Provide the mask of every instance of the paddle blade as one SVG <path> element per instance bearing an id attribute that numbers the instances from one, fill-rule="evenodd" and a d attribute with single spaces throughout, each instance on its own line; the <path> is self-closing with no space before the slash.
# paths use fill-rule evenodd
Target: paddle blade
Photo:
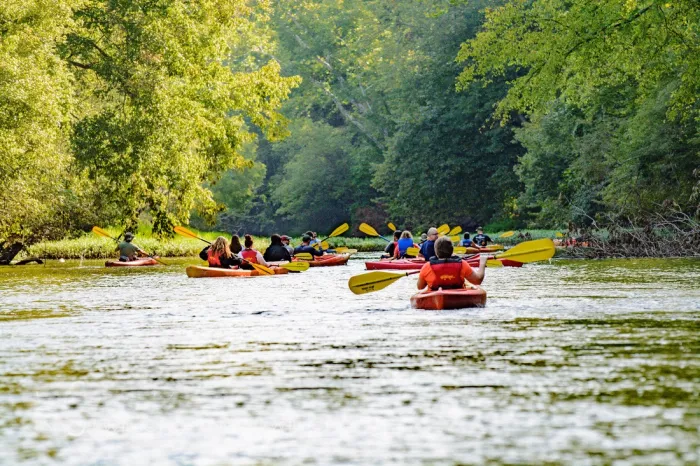
<path id="1" fill-rule="evenodd" d="M 396 281 L 406 276 L 406 274 L 400 274 L 378 271 L 374 271 L 372 272 L 366 273 L 354 276 L 349 279 L 348 284 L 351 291 L 355 294 L 365 294 L 383 289 L 392 284 Z"/>
<path id="2" fill-rule="evenodd" d="M 392 231 L 396 231 L 397 229 L 395 225 L 391 222 L 388 222 L 387 225 Z"/>
<path id="3" fill-rule="evenodd" d="M 509 258 L 513 258 L 519 262 L 526 263 L 547 260 L 554 256 L 555 248 L 553 241 L 548 238 L 529 241 L 521 243 L 505 252 L 495 256 L 496 259 Z"/>
<path id="4" fill-rule="evenodd" d="M 502 263 L 502 262 L 499 261 L 494 259 L 489 259 L 488 261 L 487 259 L 486 265 L 489 267 L 504 267 Z"/>
<path id="5" fill-rule="evenodd" d="M 437 230 L 439 235 L 443 235 L 447 234 L 450 230 L 449 226 L 448 224 L 444 224 L 437 228 Z"/>
<path id="6" fill-rule="evenodd" d="M 258 264 L 250 262 L 248 262 L 254 269 L 263 274 L 268 275 L 273 275 L 275 274 L 273 270 L 265 266 Z"/>
<path id="7" fill-rule="evenodd" d="M 314 243 L 312 246 L 314 249 L 319 250 L 319 249 L 322 245 L 318 243 Z"/>
<path id="8" fill-rule="evenodd" d="M 315 258 L 309 253 L 297 253 L 299 254 L 295 254 L 294 258 L 295 257 L 302 260 L 312 260 Z"/>
<path id="9" fill-rule="evenodd" d="M 352 249 L 345 247 L 337 247 L 339 248 L 335 248 L 335 250 L 337 253 L 344 254 L 348 254 L 353 255 L 351 254 L 355 254 L 359 251 L 356 249 Z"/>
<path id="10" fill-rule="evenodd" d="M 344 223 L 335 229 L 328 237 L 328 238 L 335 237 L 341 235 L 347 231 L 349 230 L 349 225 L 348 223 Z"/>
<path id="11" fill-rule="evenodd" d="M 491 246 L 487 246 L 493 250 L 503 250 L 504 248 L 504 246 L 499 244 L 492 244 Z"/>
<path id="12" fill-rule="evenodd" d="M 460 241 L 460 237 L 458 236 L 450 236 L 450 240 L 453 242 L 458 242 Z"/>
<path id="13" fill-rule="evenodd" d="M 449 231 L 448 235 L 452 236 L 453 235 L 457 235 L 462 232 L 462 227 L 460 226 L 455 226 Z"/>
<path id="14" fill-rule="evenodd" d="M 298 262 L 292 262 L 285 264 L 280 265 L 279 267 L 295 272 L 301 272 L 305 271 L 309 269 L 310 265 L 308 262 L 300 261 L 296 261 Z"/>
<path id="15" fill-rule="evenodd" d="M 101 228 L 97 226 L 93 226 L 92 231 L 96 234 L 116 241 L 117 240 L 108 233 L 108 232 Z"/>
<path id="16" fill-rule="evenodd" d="M 503 233 L 498 236 L 500 238 L 506 238 L 511 237 L 516 233 L 513 231 L 508 231 Z"/>
<path id="17" fill-rule="evenodd" d="M 359 230 L 369 236 L 379 237 L 380 236 L 376 230 L 372 227 L 369 225 L 365 223 L 361 223 L 359 227 L 358 226 Z"/>
<path id="18" fill-rule="evenodd" d="M 175 233 L 176 233 L 182 236 L 194 239 L 201 239 L 193 232 L 184 227 L 180 226 L 175 226 L 174 229 Z"/>
<path id="19" fill-rule="evenodd" d="M 453 253 L 456 254 L 460 255 L 461 254 L 466 254 L 467 250 L 467 248 L 465 247 L 456 247 L 453 249 Z"/>
<path id="20" fill-rule="evenodd" d="M 561 238 L 565 236 L 560 232 L 556 232 L 555 235 L 557 238 Z"/>
<path id="21" fill-rule="evenodd" d="M 323 241 L 322 243 L 321 241 L 321 249 L 322 247 L 325 251 L 326 250 L 330 249 L 330 246 L 328 242 L 327 241 Z"/>
<path id="22" fill-rule="evenodd" d="M 406 254 L 410 256 L 416 256 L 420 253 L 420 249 L 416 247 L 410 247 L 406 249 Z"/>

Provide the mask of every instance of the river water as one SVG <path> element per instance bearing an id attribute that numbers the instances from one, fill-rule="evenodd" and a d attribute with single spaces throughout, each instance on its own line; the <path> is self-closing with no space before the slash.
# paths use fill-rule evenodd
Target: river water
<path id="1" fill-rule="evenodd" d="M 408 300 L 416 284 L 412 276 L 378 292 L 355 297 L 347 288 L 347 279 L 365 268 L 361 255 L 347 266 L 312 269 L 303 274 L 247 279 L 187 279 L 183 266 L 196 260 L 171 260 L 169 266 L 127 270 L 105 269 L 99 261 L 0 268 L 0 464 L 173 464 L 214 465 L 237 464 L 570 464 L 700 464 L 700 260 L 556 261 L 517 268 L 488 269 L 484 286 L 489 296 L 485 309 L 433 312 L 410 309 Z"/>

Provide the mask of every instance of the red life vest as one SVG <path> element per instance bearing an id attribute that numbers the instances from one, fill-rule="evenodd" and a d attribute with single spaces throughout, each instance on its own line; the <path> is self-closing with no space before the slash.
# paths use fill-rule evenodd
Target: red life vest
<path id="1" fill-rule="evenodd" d="M 207 257 L 208 263 L 210 267 L 219 267 L 221 266 L 220 255 L 216 253 L 213 252 L 211 248 L 207 251 Z"/>
<path id="2" fill-rule="evenodd" d="M 253 249 L 250 249 L 246 248 L 241 251 L 239 255 L 244 259 L 251 263 L 255 263 L 256 264 L 258 263 L 257 258 L 257 251 Z"/>
<path id="3" fill-rule="evenodd" d="M 442 260 L 435 257 L 430 259 L 430 267 L 435 276 L 435 280 L 429 284 L 432 289 L 442 288 L 445 289 L 464 288 L 464 279 L 462 276 L 462 260 L 458 258 L 451 258 Z"/>

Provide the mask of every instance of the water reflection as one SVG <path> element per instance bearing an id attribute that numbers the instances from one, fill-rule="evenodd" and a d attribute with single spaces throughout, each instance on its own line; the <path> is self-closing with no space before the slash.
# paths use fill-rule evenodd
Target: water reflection
<path id="1" fill-rule="evenodd" d="M 304 274 L 248 279 L 187 279 L 182 260 L 168 267 L 132 270 L 107 270 L 98 262 L 0 270 L 0 452 L 7 462 L 60 460 L 65 463 L 143 464 L 151 462 L 184 464 L 353 463 L 613 463 L 686 464 L 699 462 L 700 363 L 698 261 L 573 261 L 488 271 L 485 286 L 490 295 L 486 309 L 437 312 L 411 310 L 408 301 L 416 280 L 409 277 L 380 292 L 355 297 L 346 289 L 347 277 L 364 269 L 360 259 L 347 266 L 312 270 Z"/>

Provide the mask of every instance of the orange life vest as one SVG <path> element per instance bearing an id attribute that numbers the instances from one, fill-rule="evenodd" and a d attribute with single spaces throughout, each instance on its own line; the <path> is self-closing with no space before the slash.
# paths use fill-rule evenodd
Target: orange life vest
<path id="1" fill-rule="evenodd" d="M 435 280 L 431 283 L 429 283 L 430 288 L 434 289 L 441 288 L 445 289 L 464 288 L 464 279 L 462 276 L 462 261 L 460 258 L 438 259 L 435 257 L 430 259 L 430 266 L 432 271 L 435 276 Z"/>
<path id="2" fill-rule="evenodd" d="M 257 264 L 258 263 L 257 258 L 257 251 L 253 249 L 251 249 L 245 248 L 247 249 L 243 249 L 239 255 L 248 262 Z"/>
<path id="3" fill-rule="evenodd" d="M 221 265 L 220 255 L 216 253 L 213 252 L 211 248 L 207 251 L 207 257 L 208 263 L 210 267 L 220 267 Z"/>

